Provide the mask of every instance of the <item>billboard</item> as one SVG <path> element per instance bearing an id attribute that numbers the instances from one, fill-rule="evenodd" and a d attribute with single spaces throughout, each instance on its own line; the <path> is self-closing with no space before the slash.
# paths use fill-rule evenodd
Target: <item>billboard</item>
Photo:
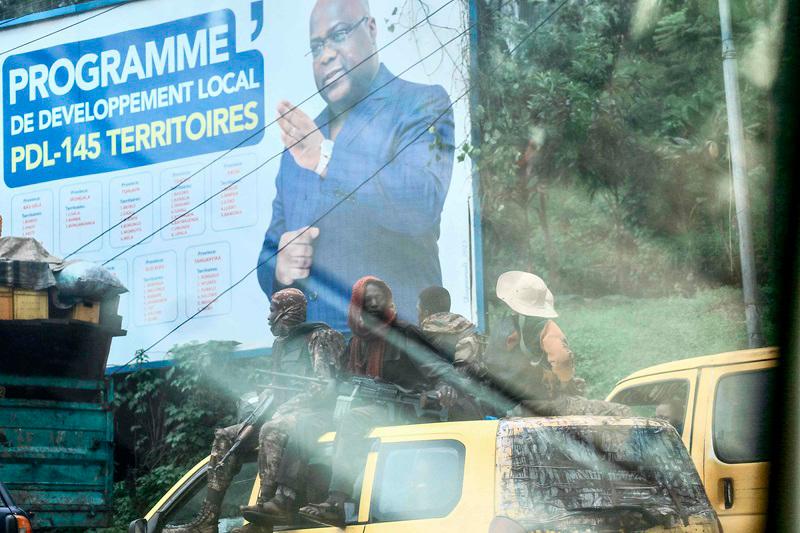
<path id="1" fill-rule="evenodd" d="M 299 286 L 309 298 L 309 317 L 345 330 L 350 287 L 362 275 L 376 275 L 390 283 L 401 317 L 414 321 L 416 294 L 428 285 L 442 284 L 452 292 L 453 310 L 476 320 L 478 276 L 472 233 L 474 214 L 470 161 L 456 153 L 469 136 L 468 98 L 457 99 L 466 89 L 468 24 L 463 2 L 442 1 L 401 8 L 373 1 L 369 15 L 351 21 L 346 15 L 312 10 L 315 2 L 141 0 L 0 30 L 2 80 L 0 212 L 7 222 L 6 234 L 38 238 L 54 255 L 103 263 L 131 290 L 120 302 L 127 336 L 114 340 L 109 363 L 118 364 L 167 335 L 149 354 L 158 360 L 171 345 L 192 340 L 233 339 L 248 347 L 269 347 L 273 341 L 266 325 L 269 294 L 284 286 Z"/>

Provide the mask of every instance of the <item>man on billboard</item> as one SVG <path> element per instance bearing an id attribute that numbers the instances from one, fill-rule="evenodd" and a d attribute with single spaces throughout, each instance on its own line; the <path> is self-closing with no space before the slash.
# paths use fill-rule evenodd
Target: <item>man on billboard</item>
<path id="1" fill-rule="evenodd" d="M 282 141 L 286 147 L 276 179 L 277 194 L 273 202 L 272 217 L 259 258 L 258 279 L 266 295 L 288 286 L 300 287 L 309 297 L 309 321 L 323 321 L 340 330 L 346 329 L 346 311 L 352 284 L 367 273 L 377 275 L 394 288 L 401 317 L 413 318 L 417 296 L 424 287 L 442 284 L 438 252 L 441 212 L 452 174 L 454 151 L 454 124 L 449 98 L 442 86 L 421 85 L 396 78 L 378 59 L 376 44 L 377 28 L 366 0 L 318 0 L 310 16 L 310 42 L 314 79 L 327 106 L 315 120 L 285 101 L 278 105 Z"/>

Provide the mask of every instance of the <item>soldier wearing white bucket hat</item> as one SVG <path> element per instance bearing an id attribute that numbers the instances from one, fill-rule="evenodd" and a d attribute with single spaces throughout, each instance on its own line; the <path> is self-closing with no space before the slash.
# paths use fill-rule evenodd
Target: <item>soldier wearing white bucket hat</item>
<path id="1" fill-rule="evenodd" d="M 573 381 L 575 371 L 573 353 L 570 349 L 564 333 L 552 319 L 559 316 L 554 307 L 554 296 L 541 278 L 531 273 L 519 271 L 509 271 L 499 276 L 496 287 L 497 297 L 508 305 L 510 309 L 516 313 L 515 322 L 515 330 L 506 340 L 507 347 L 517 343 L 524 354 L 531 357 L 531 363 L 548 365 L 563 385 Z"/>
<path id="2" fill-rule="evenodd" d="M 584 380 L 575 377 L 574 356 L 562 331 L 552 319 L 559 316 L 554 307 L 554 297 L 543 280 L 534 274 L 518 271 L 509 271 L 499 277 L 496 288 L 497 297 L 506 304 L 513 314 L 494 328 L 489 343 L 486 367 L 488 376 L 495 388 L 504 393 L 507 399 L 517 403 L 505 413 L 514 416 L 554 416 L 577 415 L 632 416 L 628 406 L 583 397 Z"/>

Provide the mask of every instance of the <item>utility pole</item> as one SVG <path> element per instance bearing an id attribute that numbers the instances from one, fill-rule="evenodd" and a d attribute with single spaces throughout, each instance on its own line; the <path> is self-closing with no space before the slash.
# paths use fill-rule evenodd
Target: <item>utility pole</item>
<path id="1" fill-rule="evenodd" d="M 757 285 L 750 217 L 743 130 L 739 92 L 736 56 L 732 33 L 731 14 L 729 0 L 718 0 L 721 29 L 724 84 L 726 101 L 729 141 L 729 150 L 739 236 L 740 260 L 749 348 L 760 347 L 764 344 L 759 310 L 757 304 Z"/>

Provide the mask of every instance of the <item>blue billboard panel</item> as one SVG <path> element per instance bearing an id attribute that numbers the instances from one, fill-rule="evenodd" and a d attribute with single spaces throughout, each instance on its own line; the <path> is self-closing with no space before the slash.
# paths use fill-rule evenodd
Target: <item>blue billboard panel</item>
<path id="1" fill-rule="evenodd" d="M 236 51 L 234 12 L 226 9 L 83 41 L 78 41 L 11 56 L 3 63 L 2 74 L 7 86 L 3 94 L 4 180 L 8 187 L 15 188 L 78 176 L 121 170 L 219 151 L 220 146 L 245 146 L 259 144 L 264 128 L 264 60 L 259 50 Z"/>

